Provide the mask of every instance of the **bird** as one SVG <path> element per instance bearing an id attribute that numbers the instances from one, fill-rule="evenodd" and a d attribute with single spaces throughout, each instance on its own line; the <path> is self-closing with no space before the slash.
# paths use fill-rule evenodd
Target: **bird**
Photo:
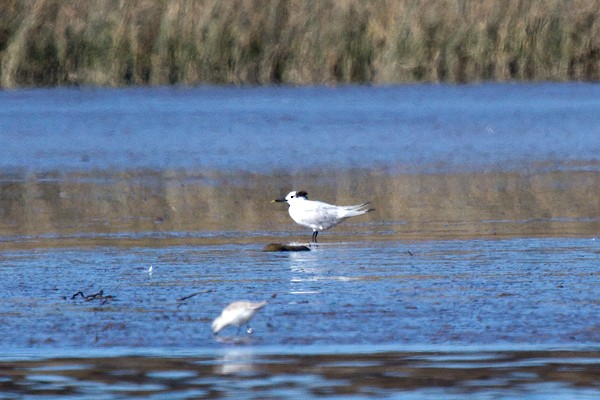
<path id="1" fill-rule="evenodd" d="M 313 229 L 311 240 L 313 243 L 317 243 L 317 237 L 320 231 L 327 230 L 335 226 L 347 218 L 362 215 L 376 210 L 372 208 L 368 208 L 370 202 L 366 202 L 361 204 L 348 206 L 338 206 L 319 201 L 308 200 L 308 195 L 306 191 L 291 191 L 285 197 L 272 200 L 271 203 L 280 202 L 287 202 L 289 205 L 288 213 L 297 224 Z"/>
<path id="2" fill-rule="evenodd" d="M 217 335 L 221 330 L 230 325 L 237 326 L 238 328 L 243 325 L 247 325 L 249 321 L 253 318 L 257 311 L 264 307 L 267 303 L 266 301 L 260 302 L 252 302 L 243 300 L 241 301 L 236 301 L 231 303 L 224 308 L 221 313 L 212 323 L 212 330 L 214 335 Z M 251 330 L 248 326 L 248 331 L 250 334 Z"/>

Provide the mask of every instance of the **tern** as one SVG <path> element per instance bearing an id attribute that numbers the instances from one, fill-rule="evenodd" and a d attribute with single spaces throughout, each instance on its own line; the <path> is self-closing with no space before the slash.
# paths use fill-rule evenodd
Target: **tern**
<path id="1" fill-rule="evenodd" d="M 348 218 L 365 214 L 375 210 L 368 207 L 371 202 L 366 202 L 361 204 L 348 206 L 338 206 L 319 201 L 308 200 L 308 194 L 304 191 L 292 191 L 282 198 L 272 200 L 272 202 L 287 202 L 289 205 L 289 213 L 292 219 L 298 224 L 313 229 L 312 242 L 317 243 L 317 236 L 320 231 L 327 230 L 333 227 Z"/>
<path id="2" fill-rule="evenodd" d="M 233 325 L 239 327 L 246 324 L 253 318 L 257 311 L 264 307 L 267 303 L 266 301 L 260 302 L 240 301 L 236 301 L 231 303 L 223 309 L 222 314 L 212 322 L 212 330 L 214 335 L 218 334 L 221 330 L 230 325 Z M 248 331 L 250 334 L 251 330 L 248 326 Z"/>

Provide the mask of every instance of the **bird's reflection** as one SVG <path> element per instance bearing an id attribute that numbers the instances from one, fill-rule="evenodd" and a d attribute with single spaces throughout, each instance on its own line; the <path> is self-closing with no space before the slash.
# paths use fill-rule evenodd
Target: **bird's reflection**
<path id="1" fill-rule="evenodd" d="M 215 371 L 216 374 L 224 375 L 245 374 L 252 373 L 256 371 L 255 353 L 249 348 L 236 348 L 226 350 L 222 357 L 216 360 Z"/>

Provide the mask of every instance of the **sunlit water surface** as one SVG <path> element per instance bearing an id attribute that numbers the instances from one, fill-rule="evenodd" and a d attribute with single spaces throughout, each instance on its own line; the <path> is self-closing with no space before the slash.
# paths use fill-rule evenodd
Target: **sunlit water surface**
<path id="1" fill-rule="evenodd" d="M 253 396 L 353 394 L 393 396 L 415 390 L 426 399 L 445 393 L 454 398 L 470 394 L 478 398 L 538 393 L 540 399 L 552 394 L 600 396 L 600 370 L 598 301 L 600 297 L 599 242 L 592 239 L 511 239 L 399 242 L 323 243 L 304 253 L 266 253 L 257 245 L 221 245 L 197 247 L 79 248 L 4 252 L 0 262 L 1 314 L 0 343 L 4 356 L 0 366 L 5 378 L 0 384 L 7 393 L 86 395 L 171 396 L 175 398 L 202 394 L 235 395 L 249 389 Z M 238 299 L 267 300 L 269 304 L 251 321 L 252 333 L 231 327 L 214 337 L 209 324 L 227 302 Z"/>
<path id="2" fill-rule="evenodd" d="M 298 88 L 53 89 L 0 92 L 0 305 L 0 398 L 216 398 L 387 397 L 417 399 L 600 398 L 600 242 L 600 201 L 598 197 L 600 88 L 595 84 Z M 319 235 L 322 242 L 307 252 L 273 253 L 261 251 L 268 242 L 304 242 L 311 233 L 293 225 L 284 208 L 268 202 L 291 188 L 306 189 L 318 199 L 343 202 L 371 200 L 378 211 Z M 251 333 L 231 327 L 214 337 L 209 325 L 227 303 L 242 298 L 270 303 L 251 320 Z"/>

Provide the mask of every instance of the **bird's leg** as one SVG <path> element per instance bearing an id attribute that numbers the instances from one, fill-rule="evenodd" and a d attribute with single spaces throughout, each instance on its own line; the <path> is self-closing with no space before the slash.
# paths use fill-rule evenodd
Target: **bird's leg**
<path id="1" fill-rule="evenodd" d="M 314 231 L 312 235 L 312 241 L 313 243 L 317 243 L 317 236 L 319 232 L 320 231 Z"/>

